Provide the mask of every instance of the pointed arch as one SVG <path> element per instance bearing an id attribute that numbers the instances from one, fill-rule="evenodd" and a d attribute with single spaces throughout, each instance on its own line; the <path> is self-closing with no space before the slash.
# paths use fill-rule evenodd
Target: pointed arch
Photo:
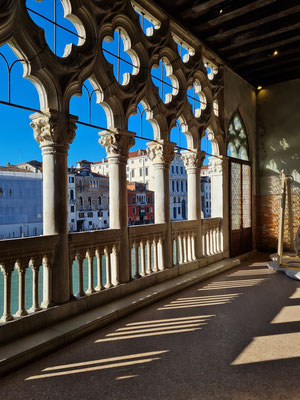
<path id="1" fill-rule="evenodd" d="M 248 140 L 247 133 L 244 122 L 238 110 L 233 115 L 229 124 L 227 135 L 227 145 L 226 147 L 227 155 L 231 157 L 236 158 L 247 161 L 249 161 L 249 145 Z"/>

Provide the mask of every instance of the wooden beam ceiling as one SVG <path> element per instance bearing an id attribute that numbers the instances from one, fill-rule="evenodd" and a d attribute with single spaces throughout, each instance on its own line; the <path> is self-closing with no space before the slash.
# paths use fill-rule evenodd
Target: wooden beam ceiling
<path id="1" fill-rule="evenodd" d="M 299 55 L 300 45 L 300 0 L 188 0 L 155 0 L 163 9 L 202 41 L 217 54 L 231 67 L 248 81 L 255 86 L 264 85 L 300 77 Z M 277 55 L 273 56 L 275 50 L 279 51 Z"/>

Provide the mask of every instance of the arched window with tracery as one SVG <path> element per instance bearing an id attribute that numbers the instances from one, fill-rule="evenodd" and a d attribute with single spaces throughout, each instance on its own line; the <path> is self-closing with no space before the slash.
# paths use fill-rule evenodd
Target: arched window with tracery
<path id="1" fill-rule="evenodd" d="M 227 155 L 229 156 L 230 186 L 230 248 L 231 256 L 235 256 L 252 250 L 252 177 L 251 164 L 249 160 L 249 149 L 246 128 L 238 111 L 233 116 L 229 125 L 227 136 Z"/>
<path id="2" fill-rule="evenodd" d="M 227 155 L 231 157 L 236 158 L 243 160 L 249 161 L 249 152 L 248 143 L 245 126 L 239 113 L 237 112 L 233 117 L 229 125 L 228 133 L 227 138 Z"/>

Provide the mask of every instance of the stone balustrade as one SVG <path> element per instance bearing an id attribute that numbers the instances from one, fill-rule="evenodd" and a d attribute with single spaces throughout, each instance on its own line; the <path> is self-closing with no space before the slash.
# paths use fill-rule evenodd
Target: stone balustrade
<path id="1" fill-rule="evenodd" d="M 119 285 L 119 263 L 120 259 L 119 255 L 120 245 L 120 230 L 116 229 L 107 229 L 107 230 L 76 233 L 69 234 L 69 246 L 71 286 L 70 291 L 70 295 L 74 294 L 73 266 L 75 260 L 77 264 L 77 269 L 78 291 L 75 297 L 80 297 Z M 84 291 L 84 281 L 87 281 L 87 289 Z M 94 273 L 96 271 L 96 284 L 95 286 Z M 87 268 L 84 268 L 84 260 L 87 264 Z M 87 276 L 83 276 L 86 271 Z"/>
<path id="2" fill-rule="evenodd" d="M 172 222 L 172 232 L 173 254 L 173 265 L 176 265 L 194 261 L 197 259 L 196 254 L 196 244 L 197 228 L 198 224 L 196 220 L 189 221 L 180 221 Z"/>
<path id="3" fill-rule="evenodd" d="M 201 220 L 202 228 L 202 252 L 203 256 L 211 256 L 222 253 L 223 249 L 223 239 L 222 222 L 222 218 L 209 218 Z"/>
<path id="4" fill-rule="evenodd" d="M 49 308 L 52 304 L 52 288 L 51 269 L 55 248 L 58 241 L 58 236 L 52 235 L 50 236 L 42 236 L 38 237 L 4 240 L 0 241 L 0 268 L 3 275 L 3 314 L 0 320 L 2 322 L 10 321 L 18 317 L 24 316 L 30 313 L 34 313 L 44 308 Z M 18 275 L 18 311 L 13 316 L 11 310 L 12 296 L 12 275 L 15 270 Z M 32 297 L 31 308 L 27 309 L 25 304 L 26 284 L 26 273 L 29 267 L 32 272 Z M 39 286 L 39 274 L 42 266 L 43 268 L 43 300 L 40 305 Z"/>
<path id="5" fill-rule="evenodd" d="M 162 273 L 167 269 L 184 264 L 188 266 L 196 263 L 199 267 L 222 257 L 223 248 L 222 239 L 222 218 L 209 218 L 201 221 L 202 243 L 198 239 L 199 225 L 197 220 L 179 221 L 170 223 L 171 246 L 167 240 L 167 223 L 128 227 L 129 246 L 128 251 L 130 261 L 127 273 L 123 273 L 127 265 L 120 259 L 121 229 L 109 229 L 97 231 L 74 233 L 68 234 L 69 274 L 68 284 L 61 278 L 57 279 L 60 273 L 52 274 L 54 256 L 59 245 L 59 235 L 44 236 L 28 238 L 14 239 L 0 241 L 0 268 L 3 275 L 4 289 L 0 294 L 0 302 L 3 306 L 3 313 L 0 323 L 5 323 L 14 319 L 51 307 L 55 302 L 53 296 L 55 286 L 68 286 L 69 299 L 75 298 L 79 299 L 105 292 L 109 289 L 113 289 L 121 283 L 126 285 L 130 281 L 145 278 L 154 273 Z M 14 295 L 15 312 L 18 301 L 18 309 L 14 316 L 11 311 L 12 295 Z M 32 294 L 29 307 L 28 293 L 28 276 L 32 289 Z M 13 273 L 15 287 L 18 278 L 18 295 L 17 290 L 12 294 L 12 277 Z M 201 251 L 197 247 L 199 242 L 202 247 L 202 257 L 196 257 Z M 125 281 L 121 279 L 121 273 L 131 278 Z M 43 279 L 39 282 L 39 275 L 42 267 Z M 31 273 L 30 277 L 25 274 L 27 270 Z M 27 297 L 27 308 L 25 304 L 25 293 Z"/>
<path id="6" fill-rule="evenodd" d="M 136 279 L 150 274 L 154 272 L 163 271 L 166 267 L 164 253 L 164 246 L 166 231 L 166 224 L 158 224 L 138 226 L 131 226 L 129 229 L 129 234 L 131 261 L 131 273 L 133 278 Z"/>

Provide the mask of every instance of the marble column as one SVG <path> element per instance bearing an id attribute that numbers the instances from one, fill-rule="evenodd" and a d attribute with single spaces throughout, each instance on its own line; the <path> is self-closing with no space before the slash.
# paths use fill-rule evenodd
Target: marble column
<path id="1" fill-rule="evenodd" d="M 135 142 L 134 137 L 135 133 L 115 128 L 108 131 L 103 131 L 99 133 L 100 138 L 99 142 L 106 150 L 109 167 L 109 199 L 110 229 L 120 229 L 121 236 L 120 243 L 120 251 L 119 255 L 120 259 L 118 275 L 120 284 L 127 282 L 131 279 L 130 262 L 129 235 L 128 234 L 128 215 L 127 192 L 127 188 L 126 169 L 129 149 L 133 146 Z M 112 265 L 113 270 L 117 265 Z"/>
<path id="2" fill-rule="evenodd" d="M 68 115 L 63 113 L 48 109 L 44 109 L 41 113 L 36 113 L 30 116 L 32 121 L 30 125 L 33 129 L 34 133 L 34 137 L 39 144 L 42 151 L 43 165 L 43 235 L 60 235 L 55 251 L 52 269 L 52 301 L 57 304 L 67 302 L 70 298 L 70 286 L 69 282 L 70 278 L 69 267 L 68 244 L 68 203 L 67 160 L 69 145 L 73 140 L 75 136 L 76 124 L 77 117 Z"/>
<path id="3" fill-rule="evenodd" d="M 196 220 L 198 221 L 196 237 L 195 243 L 196 251 L 196 256 L 198 260 L 202 255 L 202 244 L 201 221 L 201 182 L 200 173 L 204 158 L 205 158 L 205 152 L 201 150 L 191 149 L 182 152 L 182 160 L 185 166 L 187 174 L 187 180 L 188 216 L 188 220 Z"/>
<path id="4" fill-rule="evenodd" d="M 220 246 L 223 251 L 225 257 L 229 257 L 229 189 L 228 185 L 229 181 L 228 172 L 228 156 L 219 156 L 217 157 L 210 157 L 209 159 L 208 172 L 211 179 L 211 217 L 214 218 L 218 217 L 222 218 L 221 237 L 221 241 Z"/>
<path id="5" fill-rule="evenodd" d="M 173 257 L 171 228 L 170 205 L 169 174 L 170 165 L 174 157 L 174 148 L 176 144 L 165 140 L 158 140 L 160 141 L 147 143 L 147 153 L 150 160 L 152 161 L 153 165 L 155 188 L 155 213 L 154 218 L 156 224 L 165 223 L 166 225 L 166 234 L 165 239 L 163 242 L 164 249 L 163 254 L 164 260 L 163 264 L 165 268 L 171 268 Z"/>

